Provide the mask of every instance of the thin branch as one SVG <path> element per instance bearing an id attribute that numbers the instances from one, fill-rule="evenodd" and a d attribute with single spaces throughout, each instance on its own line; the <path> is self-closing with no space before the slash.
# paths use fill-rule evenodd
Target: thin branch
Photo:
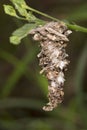
<path id="1" fill-rule="evenodd" d="M 83 32 L 87 33 L 87 28 L 77 25 L 73 24 L 75 25 L 67 23 L 66 24 L 68 27 L 69 28 L 73 30 Z"/>
<path id="2" fill-rule="evenodd" d="M 69 28 L 73 30 L 87 33 L 87 28 L 77 25 L 68 23 L 65 23 L 68 27 Z M 41 15 L 55 21 L 60 22 L 58 21 L 62 22 L 60 20 L 51 16 L 39 11 L 28 6 L 27 5 L 27 9 L 31 11 Z"/>
<path id="3" fill-rule="evenodd" d="M 61 21 L 59 20 L 58 19 L 53 17 L 49 15 L 39 11 L 28 6 L 27 9 L 29 9 L 31 11 L 41 15 L 48 18 L 56 21 Z"/>

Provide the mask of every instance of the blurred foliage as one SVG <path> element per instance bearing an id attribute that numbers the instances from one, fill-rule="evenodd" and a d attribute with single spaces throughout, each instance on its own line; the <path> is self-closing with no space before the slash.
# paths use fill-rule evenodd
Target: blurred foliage
<path id="1" fill-rule="evenodd" d="M 5 0 L 0 1 L 0 12 L 1 16 L 0 25 L 0 78 L 0 130 L 37 130 L 35 129 L 42 130 L 59 130 L 57 129 L 64 130 L 87 130 L 87 78 L 86 80 L 87 74 L 87 38 L 86 34 L 79 32 L 74 32 L 70 37 L 70 43 L 67 48 L 67 53 L 69 53 L 69 58 L 71 62 L 66 73 L 65 91 L 65 95 L 63 103 L 57 108 L 51 112 L 45 112 L 41 109 L 45 102 L 47 91 L 47 82 L 44 76 L 41 76 L 39 73 L 40 67 L 39 69 L 38 62 L 36 56 L 39 51 L 38 47 L 39 43 L 34 42 L 29 36 L 22 40 L 22 44 L 15 46 L 9 43 L 9 39 L 8 39 L 14 29 L 19 28 L 25 23 L 14 19 L 6 15 L 3 10 L 3 4 L 10 4 L 10 2 Z M 53 16 L 57 16 L 60 19 L 65 19 L 71 22 L 76 22 L 82 25 L 86 26 L 87 20 L 87 14 L 86 16 L 87 8 L 87 2 L 84 0 L 70 0 L 72 1 L 66 0 L 67 1 L 62 0 L 58 1 L 59 0 L 54 0 L 42 1 L 36 0 L 36 2 L 32 0 L 26 0 L 26 2 L 34 7 L 39 8 L 38 5 L 39 5 L 42 12 L 48 13 Z M 38 16 L 41 17 L 43 16 Z"/>

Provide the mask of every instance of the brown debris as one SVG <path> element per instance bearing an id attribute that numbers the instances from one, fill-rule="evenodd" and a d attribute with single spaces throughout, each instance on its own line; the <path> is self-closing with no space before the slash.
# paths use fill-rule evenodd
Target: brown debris
<path id="1" fill-rule="evenodd" d="M 50 22 L 45 25 L 41 27 L 39 27 L 35 29 L 31 30 L 30 34 L 32 34 L 35 41 L 40 41 L 41 51 L 38 55 L 39 61 L 39 65 L 41 66 L 42 70 L 39 72 L 41 73 L 45 72 L 44 73 L 48 80 L 49 85 L 48 88 L 48 97 L 49 101 L 46 106 L 43 107 L 43 110 L 48 111 L 52 111 L 53 109 L 53 108 L 57 107 L 57 105 L 61 103 L 63 99 L 64 94 L 63 90 L 64 80 L 65 82 L 64 73 L 65 69 L 66 71 L 67 66 L 69 63 L 69 62 L 66 58 L 69 56 L 66 53 L 65 47 L 67 46 L 67 42 L 69 41 L 68 36 L 71 32 L 70 30 L 67 30 L 67 28 L 64 23 L 56 22 Z"/>

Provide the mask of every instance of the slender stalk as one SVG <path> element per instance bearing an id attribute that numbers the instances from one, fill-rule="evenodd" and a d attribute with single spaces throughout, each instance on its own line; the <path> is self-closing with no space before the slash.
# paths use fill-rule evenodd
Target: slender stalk
<path id="1" fill-rule="evenodd" d="M 73 24 L 66 23 L 66 24 L 68 27 L 69 28 L 73 30 L 83 32 L 87 33 L 87 28 L 77 25 L 73 25 Z"/>
<path id="2" fill-rule="evenodd" d="M 39 11 L 28 6 L 27 9 L 31 10 L 31 11 L 41 15 L 48 18 L 56 21 L 61 21 L 59 20 L 58 19 L 53 17 L 49 15 Z"/>
<path id="3" fill-rule="evenodd" d="M 58 19 L 44 13 L 32 8 L 28 6 L 27 5 L 27 9 L 31 11 L 41 15 L 50 19 L 58 22 L 63 22 Z M 81 26 L 75 25 L 69 23 L 65 23 L 68 27 L 69 28 L 73 30 L 87 33 L 87 28 Z"/>

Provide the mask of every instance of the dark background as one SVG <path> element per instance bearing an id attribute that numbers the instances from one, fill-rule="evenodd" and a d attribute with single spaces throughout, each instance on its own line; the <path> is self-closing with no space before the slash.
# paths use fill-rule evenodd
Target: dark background
<path id="1" fill-rule="evenodd" d="M 38 45 L 39 43 L 34 42 L 30 36 L 22 40 L 21 44 L 17 46 L 13 45 L 9 42 L 9 38 L 14 30 L 19 27 L 23 25 L 22 21 L 16 19 L 5 14 L 3 8 L 3 4 L 10 4 L 9 0 L 1 0 L 0 3 L 0 130 L 87 130 L 87 34 L 85 33 L 73 31 L 73 33 L 69 36 L 70 41 L 67 47 L 67 52 L 69 56 L 70 63 L 68 67 L 68 71 L 65 73 L 66 81 L 64 86 L 64 90 L 65 94 L 63 103 L 51 112 L 43 112 L 42 107 L 47 101 L 47 81 L 44 76 L 39 74 L 40 68 L 38 64 L 37 54 L 39 53 Z M 30 0 L 26 0 L 27 4 L 32 7 L 50 15 L 57 18 L 61 20 L 66 20 L 72 23 L 75 23 L 82 26 L 87 27 L 87 1 L 85 0 Z M 48 20 L 48 19 L 34 13 L 38 17 L 44 20 Z"/>

